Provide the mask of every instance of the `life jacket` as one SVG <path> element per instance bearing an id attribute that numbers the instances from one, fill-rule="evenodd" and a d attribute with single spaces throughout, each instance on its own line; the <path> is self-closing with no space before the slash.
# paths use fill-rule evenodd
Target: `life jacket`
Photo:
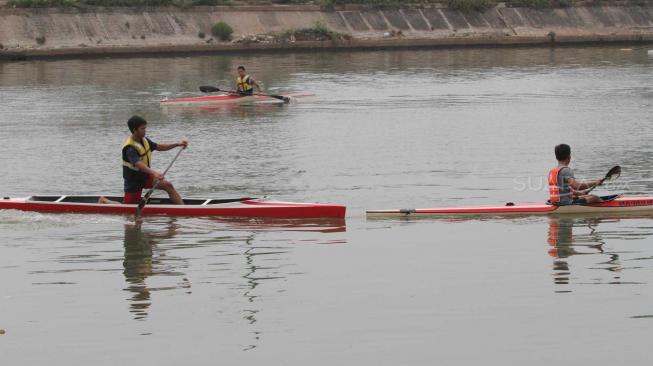
<path id="1" fill-rule="evenodd" d="M 550 196 L 549 201 L 553 204 L 560 203 L 560 188 L 558 185 L 558 175 L 560 171 L 563 167 L 556 167 L 551 169 L 548 176 L 549 192 Z"/>
<path id="2" fill-rule="evenodd" d="M 254 89 L 250 81 L 250 76 L 248 75 L 243 76 L 245 77 L 238 77 L 236 81 L 238 91 L 243 92 L 247 92 Z"/>
<path id="3" fill-rule="evenodd" d="M 148 167 L 150 167 L 151 157 L 152 151 L 150 147 L 149 142 L 147 138 L 143 138 L 143 143 L 135 141 L 131 135 L 125 141 L 122 148 L 122 162 L 123 166 L 136 171 L 140 170 L 127 159 L 126 148 L 130 146 L 136 149 L 144 164 Z"/>

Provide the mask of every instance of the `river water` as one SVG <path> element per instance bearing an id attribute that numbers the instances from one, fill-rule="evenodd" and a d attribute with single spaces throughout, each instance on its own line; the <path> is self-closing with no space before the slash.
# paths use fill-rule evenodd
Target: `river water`
<path id="1" fill-rule="evenodd" d="M 201 197 L 267 196 L 283 200 L 342 203 L 348 205 L 347 222 L 178 218 L 154 217 L 134 226 L 131 217 L 0 212 L 0 355 L 3 365 L 109 365 L 148 362 L 159 365 L 252 364 L 292 365 L 573 364 L 648 364 L 653 326 L 653 217 L 498 218 L 463 220 L 366 220 L 364 209 L 448 206 L 546 200 L 545 175 L 554 162 L 553 145 L 562 142 L 571 144 L 577 177 L 597 178 L 617 163 L 625 170 L 617 183 L 596 191 L 653 195 L 651 114 L 653 110 L 653 62 L 644 49 L 598 48 L 439 50 L 69 60 L 0 63 L 0 191 L 1 195 L 121 193 L 119 149 L 127 133 L 126 120 L 134 113 L 148 118 L 148 134 L 156 142 L 191 141 L 167 176 L 183 195 Z M 229 85 L 235 68 L 242 64 L 273 93 L 312 92 L 318 96 L 287 104 L 161 109 L 159 98 L 196 95 L 198 85 Z M 175 153 L 154 154 L 154 167 L 162 171 Z"/>

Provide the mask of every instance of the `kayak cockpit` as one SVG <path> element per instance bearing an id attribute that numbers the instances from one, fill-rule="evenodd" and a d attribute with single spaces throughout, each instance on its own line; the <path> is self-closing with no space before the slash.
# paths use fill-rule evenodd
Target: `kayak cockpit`
<path id="1" fill-rule="evenodd" d="M 579 203 L 565 204 L 554 204 L 547 200 L 546 204 L 549 205 L 558 207 L 569 206 L 595 206 L 596 204 Z M 614 195 L 600 196 L 602 202 L 599 203 L 602 203 L 609 202 L 614 200 L 622 196 L 621 194 L 612 194 Z"/>
<path id="2" fill-rule="evenodd" d="M 112 201 L 122 202 L 123 198 L 122 196 L 106 196 L 92 195 L 70 196 L 61 195 L 57 196 L 43 195 L 45 196 L 31 196 L 26 201 L 41 202 L 66 203 L 87 204 L 97 204 L 100 197 L 104 197 Z M 245 198 L 221 199 L 212 199 L 190 198 L 183 199 L 185 205 L 194 206 L 201 206 L 221 204 L 240 202 L 254 199 L 255 198 L 243 197 Z M 170 205 L 172 204 L 169 198 L 163 198 L 153 197 L 148 201 L 148 205 Z"/>

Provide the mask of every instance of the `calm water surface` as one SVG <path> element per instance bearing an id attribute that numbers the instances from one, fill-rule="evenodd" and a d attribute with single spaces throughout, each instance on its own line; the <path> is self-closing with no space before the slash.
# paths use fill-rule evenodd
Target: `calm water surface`
<path id="1" fill-rule="evenodd" d="M 9 365 L 107 365 L 155 362 L 159 365 L 250 364 L 294 365 L 569 364 L 648 364 L 653 328 L 653 217 L 520 218 L 472 220 L 365 220 L 365 208 L 419 207 L 545 200 L 544 177 L 554 163 L 553 146 L 563 141 L 572 145 L 577 176 L 595 178 L 617 163 L 625 169 L 618 183 L 600 191 L 653 195 L 652 159 L 653 62 L 644 49 L 596 48 L 452 50 L 77 60 L 0 63 L 0 191 L 1 195 L 120 193 L 122 183 L 119 153 L 129 116 L 138 112 L 149 120 L 148 134 L 154 141 L 169 142 L 188 137 L 191 143 L 168 175 L 183 195 L 203 197 L 270 196 L 276 199 L 342 203 L 348 206 L 347 221 L 321 221 L 149 218 L 137 226 L 127 217 L 0 212 L 0 330 L 0 360 Z M 273 92 L 315 92 L 318 97 L 290 104 L 161 109 L 158 100 L 164 97 L 196 95 L 198 85 L 229 85 L 234 68 L 242 63 Z M 163 170 L 174 153 L 154 153 L 154 167 Z"/>

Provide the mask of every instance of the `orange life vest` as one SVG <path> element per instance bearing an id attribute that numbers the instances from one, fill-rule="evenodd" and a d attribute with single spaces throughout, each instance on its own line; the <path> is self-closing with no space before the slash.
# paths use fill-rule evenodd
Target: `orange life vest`
<path id="1" fill-rule="evenodd" d="M 554 204 L 560 202 L 560 188 L 558 185 L 558 175 L 562 167 L 556 167 L 551 169 L 548 176 L 549 191 L 550 195 L 549 201 Z"/>

